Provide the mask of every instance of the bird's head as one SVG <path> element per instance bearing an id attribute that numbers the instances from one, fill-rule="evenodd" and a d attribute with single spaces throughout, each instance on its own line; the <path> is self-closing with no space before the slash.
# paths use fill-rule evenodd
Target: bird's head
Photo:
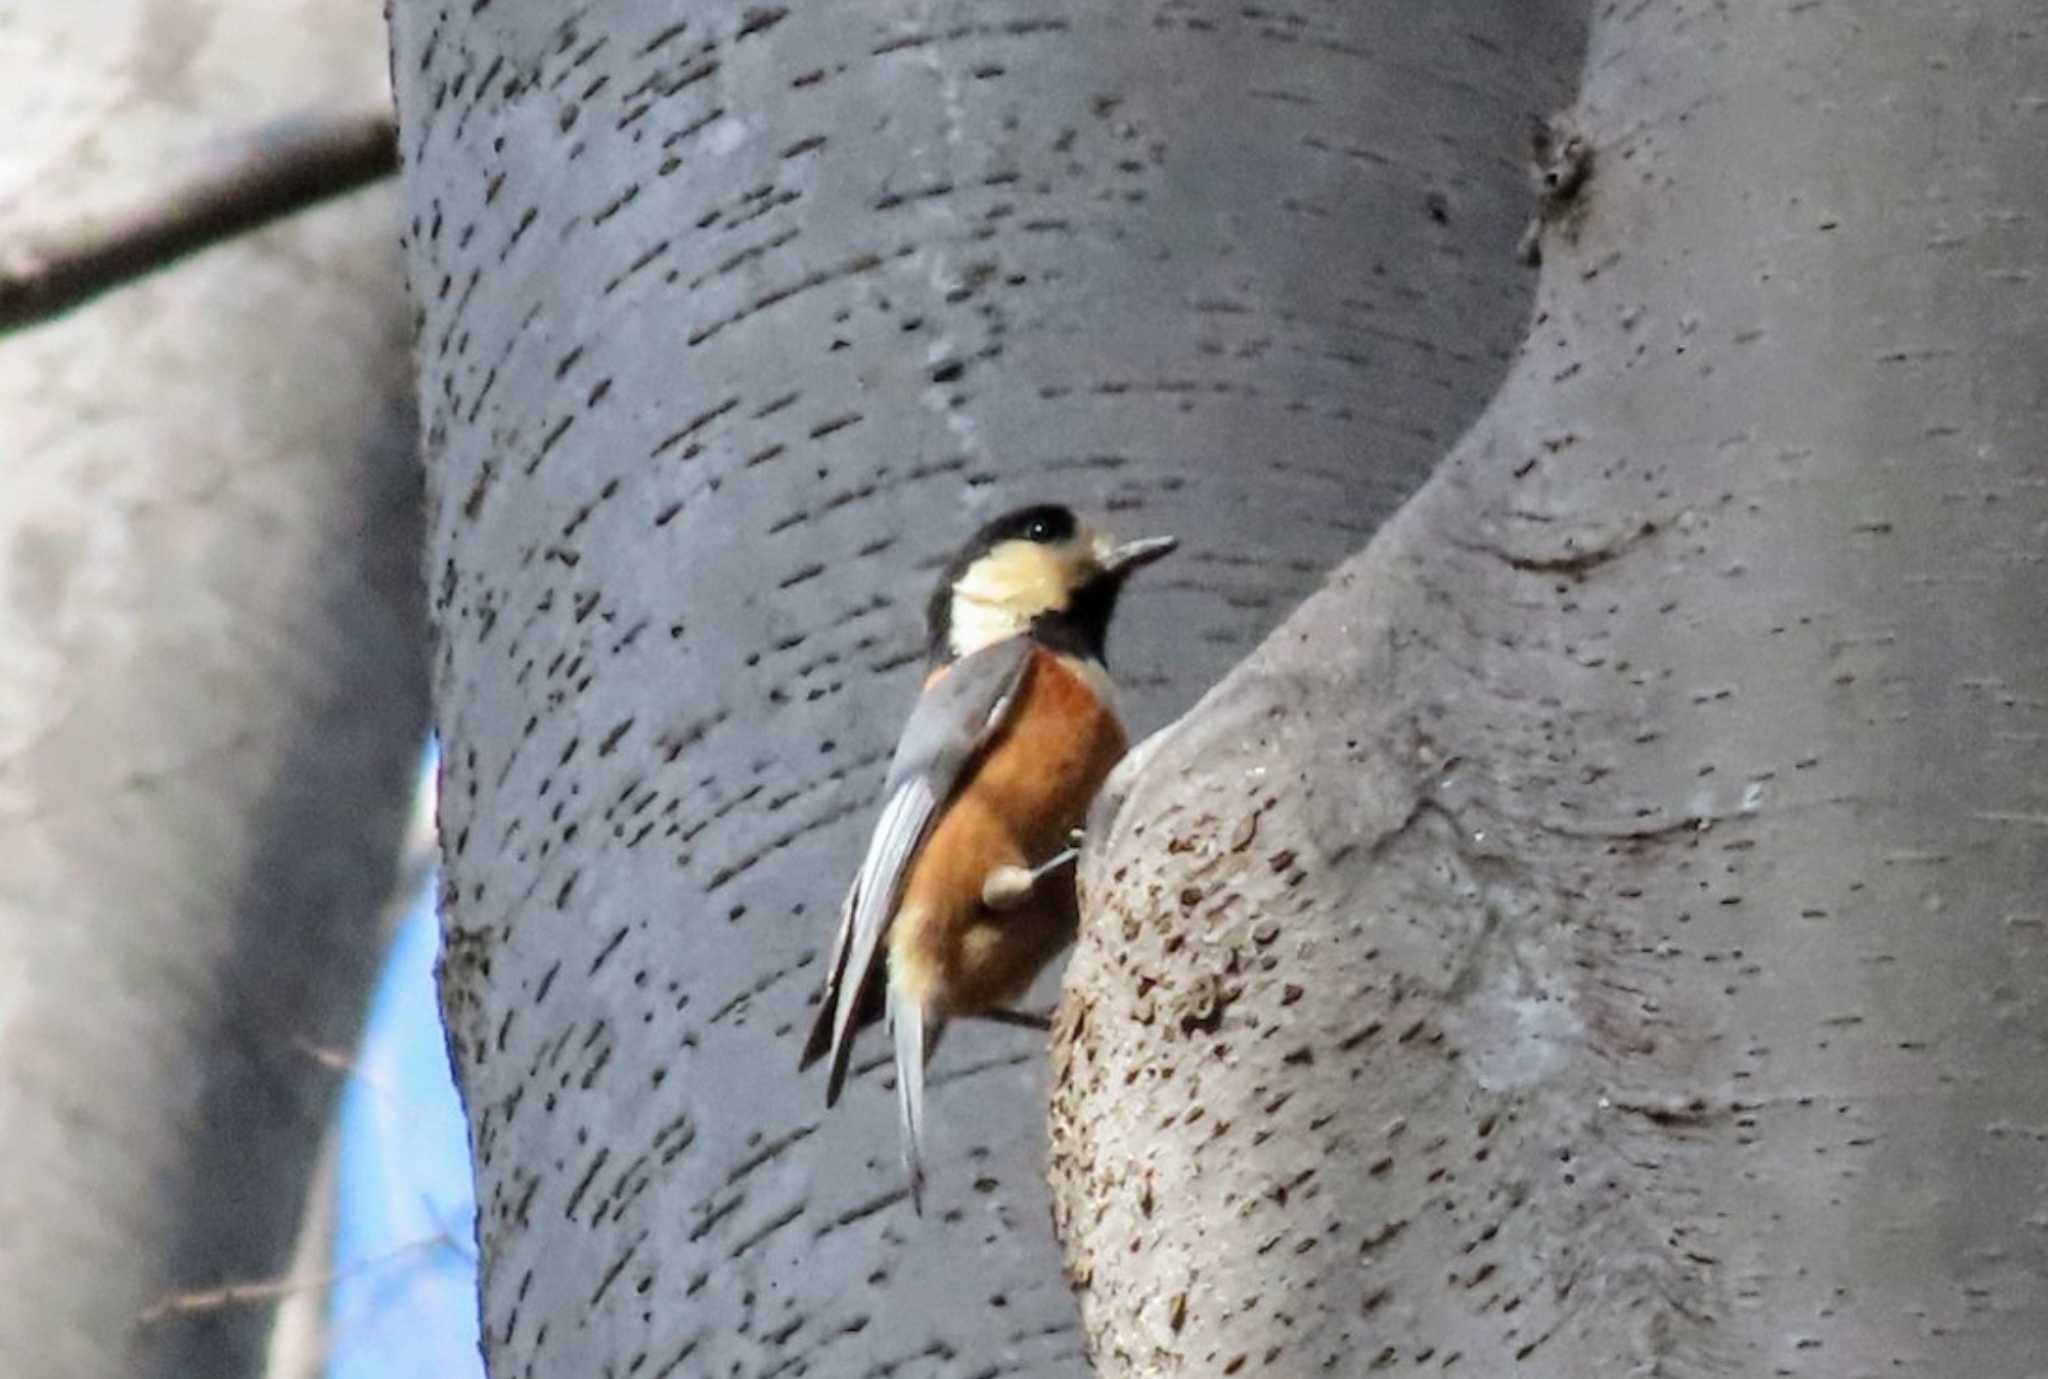
<path id="1" fill-rule="evenodd" d="M 1108 624 L 1124 580 L 1134 571 L 1174 550 L 1176 538 L 1160 537 L 1121 543 L 1107 533 L 1083 524 L 1065 505 L 1045 504 L 1020 508 L 993 519 L 976 532 L 946 566 L 928 607 L 932 660 L 948 662 L 1010 637 L 1032 632 L 1055 649 L 1101 659 Z"/>

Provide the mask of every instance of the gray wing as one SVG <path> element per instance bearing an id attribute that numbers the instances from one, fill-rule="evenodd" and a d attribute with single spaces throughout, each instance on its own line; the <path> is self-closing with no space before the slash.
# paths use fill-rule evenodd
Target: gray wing
<path id="1" fill-rule="evenodd" d="M 1017 636 L 963 657 L 917 699 L 885 778 L 883 807 L 861 866 L 845 900 L 827 974 L 823 1002 L 799 1066 L 806 1066 L 830 1051 L 827 1106 L 835 1102 L 843 1084 L 855 1030 L 861 1016 L 909 866 L 937 814 L 959 784 L 967 766 L 1005 721 L 1032 655 L 1031 639 Z"/>

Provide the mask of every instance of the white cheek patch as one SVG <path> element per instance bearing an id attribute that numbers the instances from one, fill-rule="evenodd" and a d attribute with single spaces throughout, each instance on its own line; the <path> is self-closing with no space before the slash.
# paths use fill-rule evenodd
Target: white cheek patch
<path id="1" fill-rule="evenodd" d="M 1018 541 L 1004 543 L 977 561 L 956 584 L 949 608 L 949 648 L 955 656 L 964 656 L 1005 639 L 1026 633 L 1036 617 L 1067 605 L 1067 573 L 1059 558 L 1042 545 Z"/>

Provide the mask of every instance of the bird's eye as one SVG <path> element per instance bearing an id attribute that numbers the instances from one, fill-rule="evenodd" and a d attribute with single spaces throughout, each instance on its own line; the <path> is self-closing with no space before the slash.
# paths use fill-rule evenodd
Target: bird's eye
<path id="1" fill-rule="evenodd" d="M 1025 535 L 1027 540 L 1038 543 L 1049 543 L 1054 540 L 1053 525 L 1045 519 L 1033 519 L 1026 528 Z"/>

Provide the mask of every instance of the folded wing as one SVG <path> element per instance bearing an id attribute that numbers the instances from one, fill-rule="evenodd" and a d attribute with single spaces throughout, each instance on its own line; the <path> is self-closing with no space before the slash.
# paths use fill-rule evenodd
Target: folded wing
<path id="1" fill-rule="evenodd" d="M 803 1067 L 830 1052 L 827 1105 L 834 1104 L 844 1083 L 855 1031 L 878 1011 L 879 958 L 911 864 L 937 816 L 965 778 L 978 754 L 1003 727 L 1032 658 L 1031 639 L 1018 637 L 988 646 L 954 663 L 920 695 L 894 755 L 885 782 L 882 809 L 865 856 L 844 903 L 828 969 L 822 1004 L 799 1065 Z"/>

